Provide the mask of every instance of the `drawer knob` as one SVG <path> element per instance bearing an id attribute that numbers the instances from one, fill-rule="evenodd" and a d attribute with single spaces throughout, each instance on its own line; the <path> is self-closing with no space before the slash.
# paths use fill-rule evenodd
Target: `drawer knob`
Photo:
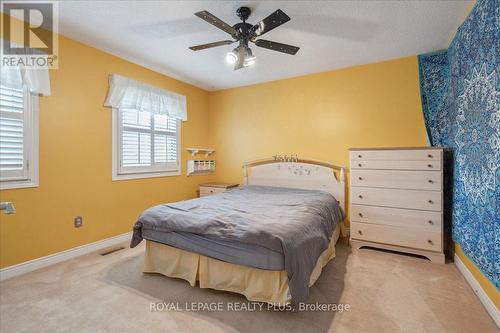
<path id="1" fill-rule="evenodd" d="M 364 179 L 362 177 L 358 177 L 358 178 L 360 181 Z"/>
<path id="2" fill-rule="evenodd" d="M 432 185 L 433 181 L 434 180 L 429 179 L 428 182 L 429 183 L 431 183 Z"/>
<path id="3" fill-rule="evenodd" d="M 214 190 L 210 190 L 210 193 L 214 193 Z"/>
<path id="4" fill-rule="evenodd" d="M 361 235 L 363 234 L 361 230 L 358 230 L 358 234 Z"/>
<path id="5" fill-rule="evenodd" d="M 434 156 L 432 154 L 428 154 L 428 158 L 432 158 Z"/>
<path id="6" fill-rule="evenodd" d="M 427 222 L 431 225 L 434 225 L 434 222 L 431 220 L 430 220 Z"/>
<path id="7" fill-rule="evenodd" d="M 359 216 L 362 217 L 363 217 L 363 214 L 362 213 L 358 213 Z"/>
<path id="8" fill-rule="evenodd" d="M 358 167 L 362 167 L 362 164 L 360 163 L 358 163 Z"/>
<path id="9" fill-rule="evenodd" d="M 358 195 L 358 196 L 361 200 L 363 197 L 362 195 Z"/>
<path id="10" fill-rule="evenodd" d="M 358 155 L 358 158 L 362 158 L 362 155 Z"/>
<path id="11" fill-rule="evenodd" d="M 428 164 L 428 167 L 431 168 L 433 167 L 432 164 Z"/>
<path id="12" fill-rule="evenodd" d="M 432 245 L 433 243 L 433 241 L 432 240 L 428 240 L 428 243 Z"/>
<path id="13" fill-rule="evenodd" d="M 431 204 L 435 203 L 431 200 L 428 200 L 429 205 L 430 204 Z"/>

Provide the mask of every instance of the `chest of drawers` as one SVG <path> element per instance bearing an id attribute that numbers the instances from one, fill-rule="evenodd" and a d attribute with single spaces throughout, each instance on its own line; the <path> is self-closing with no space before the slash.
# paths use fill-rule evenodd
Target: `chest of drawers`
<path id="1" fill-rule="evenodd" d="M 389 148 L 385 149 L 350 149 L 350 187 L 351 245 L 356 249 L 366 246 L 416 254 L 424 256 L 435 262 L 444 263 L 445 259 L 444 251 L 445 245 L 443 215 L 444 198 L 443 193 L 443 172 L 444 150 L 439 148 Z"/>

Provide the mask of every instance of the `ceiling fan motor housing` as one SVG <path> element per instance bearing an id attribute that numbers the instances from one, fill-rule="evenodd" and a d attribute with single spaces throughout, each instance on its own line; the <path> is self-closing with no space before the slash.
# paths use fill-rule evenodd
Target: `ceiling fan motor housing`
<path id="1" fill-rule="evenodd" d="M 237 9 L 236 13 L 239 18 L 243 21 L 245 22 L 247 20 L 251 13 L 251 9 L 248 7 L 241 7 Z"/>
<path id="2" fill-rule="evenodd" d="M 239 44 L 247 45 L 250 38 L 250 33 L 252 26 L 251 24 L 247 23 L 246 22 L 251 13 L 251 9 L 247 7 L 241 7 L 237 9 L 236 13 L 237 15 L 243 22 L 237 23 L 232 27 L 238 32 L 237 36 L 232 36 L 241 43 Z"/>

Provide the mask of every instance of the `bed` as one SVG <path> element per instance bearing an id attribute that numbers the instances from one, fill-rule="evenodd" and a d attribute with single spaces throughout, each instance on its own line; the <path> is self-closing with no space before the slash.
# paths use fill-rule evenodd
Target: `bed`
<path id="1" fill-rule="evenodd" d="M 184 279 L 194 286 L 198 282 L 200 287 L 242 293 L 248 300 L 265 302 L 279 305 L 306 301 L 310 288 L 319 277 L 324 266 L 335 257 L 335 246 L 340 234 L 340 225 L 344 218 L 345 200 L 345 181 L 343 168 L 322 162 L 297 159 L 293 161 L 262 160 L 244 164 L 244 186 L 210 196 L 152 207 L 141 214 L 135 225 L 131 246 L 135 246 L 145 239 L 146 244 L 144 272 L 161 274 L 171 277 Z"/>

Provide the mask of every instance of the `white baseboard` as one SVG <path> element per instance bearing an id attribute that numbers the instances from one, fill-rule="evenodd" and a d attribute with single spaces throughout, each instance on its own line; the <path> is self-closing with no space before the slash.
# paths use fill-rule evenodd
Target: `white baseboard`
<path id="1" fill-rule="evenodd" d="M 455 265 L 465 278 L 473 290 L 480 300 L 483 305 L 498 327 L 500 328 L 500 312 L 492 301 L 488 296 L 479 283 L 458 256 L 455 253 L 454 258 Z"/>
<path id="2" fill-rule="evenodd" d="M 55 264 L 64 261 L 86 254 L 119 244 L 125 242 L 130 241 L 132 234 L 131 232 L 127 233 L 84 245 L 43 257 L 0 269 L 0 281 L 2 281 L 17 276 Z"/>

